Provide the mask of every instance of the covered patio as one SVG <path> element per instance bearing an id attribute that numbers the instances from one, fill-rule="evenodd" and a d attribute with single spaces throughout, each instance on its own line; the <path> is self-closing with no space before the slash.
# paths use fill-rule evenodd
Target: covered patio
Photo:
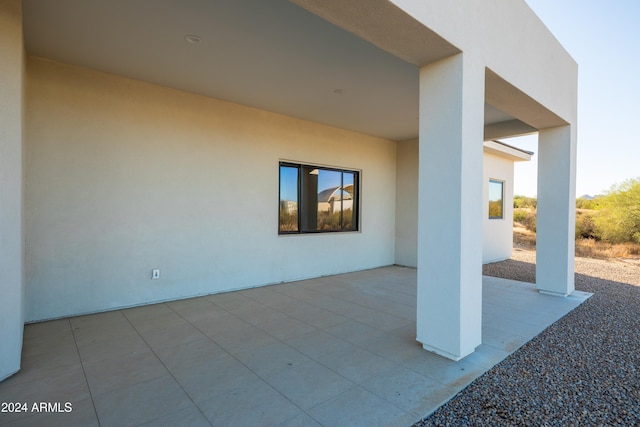
<path id="1" fill-rule="evenodd" d="M 32 324 L 25 327 L 21 371 L 0 384 L 0 401 L 27 403 L 27 413 L 1 413 L 0 425 L 128 426 L 139 425 L 253 425 L 310 426 L 325 425 L 408 426 L 426 416 L 474 380 L 590 296 L 577 290 L 564 299 L 539 293 L 531 284 L 483 276 L 482 305 L 482 345 L 458 363 L 423 350 L 416 340 L 416 269 L 394 266 L 320 278 Z M 32 411 L 33 405 L 48 401 L 48 412 Z"/>
<path id="2" fill-rule="evenodd" d="M 468 3 L 400 0 L 184 1 L 0 1 L 0 171 L 0 291 L 0 389 L 11 402 L 35 398 L 74 403 L 73 417 L 87 416 L 105 426 L 116 420 L 136 424 L 190 410 L 200 418 L 234 420 L 234 400 L 239 414 L 270 422 L 267 412 L 277 413 L 273 423 L 301 417 L 326 424 L 365 412 L 382 423 L 420 417 L 521 342 L 509 338 L 526 334 L 488 309 L 503 302 L 505 312 L 529 313 L 525 330 L 555 307 L 574 303 L 574 258 L 577 65 L 524 1 Z M 559 301 L 527 291 L 545 304 L 512 303 L 508 289 L 491 297 L 481 275 L 483 248 L 483 217 L 489 216 L 483 193 L 493 176 L 484 177 L 484 141 L 538 132 L 537 291 L 567 298 Z M 282 199 L 280 167 L 289 164 L 360 178 L 354 200 L 357 223 L 341 230 L 302 229 L 302 209 L 298 209 L 298 234 L 284 235 L 278 228 L 281 202 L 302 203 L 304 193 L 317 195 L 322 188 L 303 190 L 300 178 L 295 200 Z M 411 195 L 398 177 L 407 168 L 398 155 L 407 144 L 415 148 Z M 410 265 L 418 270 L 369 270 L 396 264 Z M 226 292 L 285 282 L 291 284 L 233 293 Z M 411 390 L 414 384 L 432 383 L 429 392 Z M 461 362 L 456 365 L 424 350 Z M 69 398 L 61 390 L 76 385 Z M 416 262 L 402 262 L 400 251 Z"/>

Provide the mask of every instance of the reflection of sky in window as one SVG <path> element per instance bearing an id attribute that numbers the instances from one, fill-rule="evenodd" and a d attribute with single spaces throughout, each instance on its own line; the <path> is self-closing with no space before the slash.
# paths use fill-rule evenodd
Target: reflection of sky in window
<path id="1" fill-rule="evenodd" d="M 492 201 L 496 201 L 501 200 L 503 195 L 502 193 L 503 187 L 503 183 L 498 181 L 490 181 L 489 190 L 489 200 Z"/>
<path id="2" fill-rule="evenodd" d="M 280 196 L 281 200 L 297 201 L 297 192 L 298 170 L 297 168 L 281 166 L 280 169 Z"/>
<path id="3" fill-rule="evenodd" d="M 324 170 L 320 169 L 318 176 L 318 192 L 331 188 L 339 187 L 341 184 L 341 174 L 340 172 Z"/>
<path id="4" fill-rule="evenodd" d="M 297 201 L 298 168 L 292 167 L 280 166 L 280 196 L 281 200 Z M 318 181 L 318 193 L 326 189 L 340 187 L 342 178 L 344 181 L 344 186 L 354 185 L 354 174 L 346 172 L 344 173 L 336 171 L 317 169 Z"/>

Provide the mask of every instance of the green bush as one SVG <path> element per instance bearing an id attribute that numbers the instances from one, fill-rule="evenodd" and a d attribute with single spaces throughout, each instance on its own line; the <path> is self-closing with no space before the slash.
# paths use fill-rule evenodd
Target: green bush
<path id="1" fill-rule="evenodd" d="M 633 243 L 640 244 L 640 177 L 625 181 L 621 184 L 615 185 L 604 195 L 592 200 L 580 198 L 576 200 L 576 226 L 575 239 L 594 239 L 613 244 L 624 243 Z M 537 199 L 524 196 L 514 196 L 514 221 L 521 224 L 529 230 L 536 232 L 536 213 Z"/>
<path id="2" fill-rule="evenodd" d="M 514 209 L 513 218 L 514 222 L 523 223 L 524 223 L 526 219 L 529 212 L 528 210 L 522 209 Z"/>
<path id="3" fill-rule="evenodd" d="M 519 208 L 527 208 L 536 209 L 537 207 L 537 200 L 538 199 L 520 195 L 515 195 L 514 198 L 514 208 L 518 209 Z"/>
<path id="4" fill-rule="evenodd" d="M 591 210 L 595 209 L 596 203 L 597 203 L 597 199 L 586 199 L 581 197 L 576 199 L 576 208 L 579 209 L 586 209 Z"/>
<path id="5" fill-rule="evenodd" d="M 640 178 L 625 181 L 619 185 L 614 185 L 609 192 L 602 197 L 596 199 L 595 209 L 599 212 L 594 218 L 595 230 L 596 234 L 601 240 L 612 243 L 623 243 L 627 242 L 640 243 Z"/>
<path id="6" fill-rule="evenodd" d="M 531 231 L 536 232 L 536 214 L 537 214 L 536 210 L 530 209 L 514 209 L 514 222 L 517 222 L 521 224 L 527 229 Z"/>
<path id="7" fill-rule="evenodd" d="M 594 217 L 596 216 L 596 212 L 589 210 L 579 210 L 576 212 L 576 216 L 575 239 L 594 239 L 599 240 L 595 225 Z"/>

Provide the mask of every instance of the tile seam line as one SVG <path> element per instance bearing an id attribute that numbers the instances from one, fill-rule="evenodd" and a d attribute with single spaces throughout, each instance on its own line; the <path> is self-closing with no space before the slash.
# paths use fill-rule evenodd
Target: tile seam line
<path id="1" fill-rule="evenodd" d="M 91 400 L 92 405 L 95 416 L 99 426 L 103 425 L 102 424 L 97 410 L 95 401 L 91 387 L 88 381 L 87 373 L 85 369 L 84 362 L 82 358 L 79 350 L 79 346 L 77 341 L 75 332 L 72 324 L 71 323 L 71 317 L 66 319 L 74 339 L 74 343 L 77 355 L 82 369 L 84 380 L 86 384 Z"/>
<path id="2" fill-rule="evenodd" d="M 138 335 L 153 354 L 166 370 L 167 372 L 176 383 L 191 402 L 197 409 L 198 411 L 209 424 L 209 425 L 213 427 L 209 419 L 207 418 L 198 405 L 180 383 L 173 373 L 166 365 L 164 362 L 149 344 L 124 312 L 120 311 L 127 321 L 134 329 Z M 186 321 L 190 324 L 187 320 L 165 303 L 160 303 L 167 307 L 181 318 Z M 151 421 L 158 420 L 164 417 L 178 412 L 185 408 L 183 408 L 169 414 L 167 414 L 161 417 L 146 421 L 146 422 Z M 149 382 L 161 377 L 150 379 L 141 383 Z"/>

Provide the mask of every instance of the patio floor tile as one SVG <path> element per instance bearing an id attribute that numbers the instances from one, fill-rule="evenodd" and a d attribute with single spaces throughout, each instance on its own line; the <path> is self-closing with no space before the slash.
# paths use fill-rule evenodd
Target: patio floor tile
<path id="1" fill-rule="evenodd" d="M 200 330 L 191 324 L 185 322 L 184 324 L 175 324 L 156 329 L 149 330 L 141 333 L 144 340 L 154 351 L 167 347 L 184 344 L 202 339 L 207 337 Z"/>
<path id="2" fill-rule="evenodd" d="M 137 354 L 150 353 L 149 345 L 138 335 L 133 335 L 110 341 L 99 341 L 86 344 L 82 346 L 78 346 L 78 351 L 83 364 L 92 364 L 103 360 L 129 356 L 133 356 Z"/>
<path id="3" fill-rule="evenodd" d="M 355 344 L 361 344 L 383 334 L 383 332 L 365 324 L 353 320 L 351 321 L 347 321 L 333 327 L 324 329 L 325 332 L 338 337 Z"/>
<path id="4" fill-rule="evenodd" d="M 400 408 L 415 415 L 418 419 L 432 412 L 445 402 L 457 391 L 453 388 L 449 387 L 407 368 L 400 366 L 364 383 L 362 387 Z"/>
<path id="5" fill-rule="evenodd" d="M 305 413 L 302 413 L 281 423 L 275 427 L 321 427 L 321 425 Z"/>
<path id="6" fill-rule="evenodd" d="M 227 353 L 209 338 L 203 338 L 203 339 L 170 347 L 165 347 L 154 352 L 165 366 L 171 371 L 187 368 L 190 366 L 199 364 L 211 359 L 215 359 L 218 355 Z"/>
<path id="7" fill-rule="evenodd" d="M 321 330 L 316 330 L 306 334 L 289 339 L 285 341 L 288 345 L 295 348 L 302 353 L 317 360 L 320 357 L 330 353 L 339 352 L 345 350 L 352 346 L 348 342 L 325 332 Z"/>
<path id="8" fill-rule="evenodd" d="M 164 366 L 152 352 L 148 351 L 144 353 L 103 360 L 93 363 L 84 365 L 87 381 L 91 390 L 92 394 L 99 394 L 126 386 L 136 384 L 167 375 L 169 373 Z"/>
<path id="9" fill-rule="evenodd" d="M 230 353 L 236 353 L 253 349 L 277 342 L 277 340 L 265 332 L 251 325 L 247 325 L 231 329 L 231 330 L 212 337 L 215 342 Z"/>
<path id="10" fill-rule="evenodd" d="M 354 383 L 339 375 L 328 368 L 316 362 L 310 362 L 299 365 L 289 366 L 285 369 L 276 372 L 264 378 L 267 383 L 268 383 L 300 408 L 306 410 L 334 397 L 349 389 L 355 387 Z"/>
<path id="11" fill-rule="evenodd" d="M 476 378 L 484 373 L 488 369 L 482 366 L 477 365 L 467 360 L 466 358 L 456 362 L 432 353 L 425 352 L 425 355 L 405 363 L 405 366 L 432 379 L 455 389 L 460 389 L 465 387 Z"/>
<path id="12" fill-rule="evenodd" d="M 277 342 L 259 348 L 245 351 L 236 354 L 237 359 L 259 376 L 264 377 L 278 371 L 285 369 L 290 366 L 304 364 L 313 360 L 293 348 L 281 342 Z"/>
<path id="13" fill-rule="evenodd" d="M 196 406 L 189 406 L 189 407 L 142 424 L 139 427 L 172 427 L 177 426 L 200 427 L 211 427 L 210 423 Z"/>
<path id="14" fill-rule="evenodd" d="M 156 329 L 160 329 L 171 326 L 182 324 L 188 324 L 188 322 L 177 313 L 162 303 L 153 306 L 165 307 L 164 308 L 169 311 L 149 311 L 144 315 L 136 315 L 135 309 L 130 309 L 125 311 L 125 315 L 129 321 L 139 333 L 146 332 Z"/>
<path id="15" fill-rule="evenodd" d="M 172 374 L 192 400 L 197 403 L 207 400 L 246 385 L 259 378 L 239 361 L 227 354 L 222 354 L 218 353 L 212 358 L 171 370 Z"/>
<path id="16" fill-rule="evenodd" d="M 330 353 L 317 359 L 320 363 L 355 383 L 361 383 L 393 368 L 395 364 L 362 348 L 352 346 L 343 351 Z"/>
<path id="17" fill-rule="evenodd" d="M 302 413 L 300 409 L 260 379 L 225 394 L 200 404 L 202 410 L 213 426 L 230 427 L 243 426 L 269 426 L 278 424 Z"/>
<path id="18" fill-rule="evenodd" d="M 383 399 L 360 387 L 356 387 L 310 410 L 309 414 L 322 425 L 327 427 L 336 426 L 357 426 L 370 427 L 381 426 L 408 426 L 416 421 L 415 416 L 402 410 Z"/>
<path id="19" fill-rule="evenodd" d="M 0 414 L 0 426 L 71 426 L 278 425 L 283 427 L 349 425 L 408 425 L 429 414 L 470 382 L 528 341 L 534 335 L 589 297 L 581 292 L 563 299 L 539 294 L 531 284 L 484 277 L 483 284 L 483 309 L 482 344 L 473 353 L 457 363 L 423 350 L 415 338 L 416 269 L 389 267 L 372 270 L 144 306 L 25 326 L 21 372 L 0 383 L 0 401 L 35 401 L 72 403 L 72 413 L 40 413 Z"/>
<path id="20" fill-rule="evenodd" d="M 183 390 L 169 374 L 149 381 L 128 386 L 99 395 L 94 395 L 94 400 L 100 423 L 103 427 L 114 426 L 118 427 L 133 426 L 147 422 L 182 409 L 194 406 Z"/>

